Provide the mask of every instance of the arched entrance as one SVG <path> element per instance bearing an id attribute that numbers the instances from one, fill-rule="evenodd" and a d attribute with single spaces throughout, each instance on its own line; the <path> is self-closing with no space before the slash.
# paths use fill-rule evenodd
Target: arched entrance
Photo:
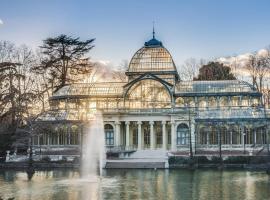
<path id="1" fill-rule="evenodd" d="M 104 126 L 105 138 L 105 142 L 106 146 L 113 146 L 114 144 L 114 130 L 112 125 L 110 124 L 105 124 Z"/>
<path id="2" fill-rule="evenodd" d="M 189 143 L 189 127 L 185 124 L 181 123 L 183 124 L 179 124 L 177 127 L 177 145 L 188 145 Z"/>

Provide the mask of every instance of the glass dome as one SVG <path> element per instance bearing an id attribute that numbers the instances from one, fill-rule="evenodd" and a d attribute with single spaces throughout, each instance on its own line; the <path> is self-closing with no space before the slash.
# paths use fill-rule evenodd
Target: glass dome
<path id="1" fill-rule="evenodd" d="M 130 62 L 128 72 L 167 72 L 176 71 L 176 68 L 173 60 L 169 52 L 166 48 L 164 48 L 161 42 L 157 40 L 153 37 L 152 39 L 145 43 L 144 47 L 138 50 L 132 58 Z"/>

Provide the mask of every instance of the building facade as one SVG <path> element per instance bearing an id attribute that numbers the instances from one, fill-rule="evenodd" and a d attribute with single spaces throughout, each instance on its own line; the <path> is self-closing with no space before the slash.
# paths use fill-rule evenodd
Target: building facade
<path id="1" fill-rule="evenodd" d="M 126 74 L 127 82 L 81 83 L 67 85 L 55 92 L 50 99 L 50 110 L 42 114 L 38 119 L 37 123 L 49 123 L 54 125 L 53 131 L 42 132 L 33 138 L 33 146 L 56 148 L 74 148 L 79 147 L 83 139 L 83 135 L 87 134 L 87 127 L 93 118 L 96 112 L 101 112 L 103 117 L 105 136 L 105 142 L 108 149 L 118 151 L 153 149 L 163 149 L 173 152 L 190 151 L 197 152 L 212 149 L 218 149 L 220 145 L 225 149 L 234 150 L 245 148 L 264 147 L 267 143 L 267 135 L 268 131 L 267 116 L 262 101 L 262 94 L 256 90 L 253 86 L 246 82 L 238 80 L 218 81 L 181 81 L 172 57 L 167 49 L 163 46 L 162 42 L 158 41 L 153 34 L 153 38 L 144 44 L 144 46 L 135 53 L 130 62 Z"/>

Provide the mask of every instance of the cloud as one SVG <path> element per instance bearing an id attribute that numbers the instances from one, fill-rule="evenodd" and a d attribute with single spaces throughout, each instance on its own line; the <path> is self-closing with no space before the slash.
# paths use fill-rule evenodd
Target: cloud
<path id="1" fill-rule="evenodd" d="M 248 77 L 250 74 L 250 73 L 246 68 L 247 65 L 249 61 L 251 55 L 255 55 L 259 57 L 263 57 L 268 55 L 269 51 L 266 49 L 261 49 L 254 53 L 248 53 L 240 54 L 235 56 L 223 57 L 218 58 L 217 61 L 222 63 L 228 66 L 230 66 L 234 74 L 239 77 L 244 77 L 244 76 Z"/>
<path id="2" fill-rule="evenodd" d="M 0 25 L 3 25 L 4 24 L 2 20 L 0 18 Z"/>

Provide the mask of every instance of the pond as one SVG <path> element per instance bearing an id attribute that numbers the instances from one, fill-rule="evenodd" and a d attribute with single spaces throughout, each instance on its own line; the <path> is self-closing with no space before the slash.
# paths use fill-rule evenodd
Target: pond
<path id="1" fill-rule="evenodd" d="M 207 170 L 126 170 L 123 169 L 119 170 L 104 170 L 101 177 L 94 177 L 80 178 L 79 171 L 65 170 L 41 171 L 37 171 L 34 175 L 31 181 L 27 181 L 27 175 L 25 172 L 11 171 L 0 171 L 0 197 L 3 199 L 13 198 L 17 200 L 32 200 L 36 199 L 49 200 L 62 200 L 107 199 L 169 199 L 190 200 L 194 199 L 211 200 L 219 200 L 224 199 L 237 200 L 241 199 L 260 200 L 270 199 L 270 177 L 263 172 L 257 172 L 230 170 L 231 171 Z"/>

